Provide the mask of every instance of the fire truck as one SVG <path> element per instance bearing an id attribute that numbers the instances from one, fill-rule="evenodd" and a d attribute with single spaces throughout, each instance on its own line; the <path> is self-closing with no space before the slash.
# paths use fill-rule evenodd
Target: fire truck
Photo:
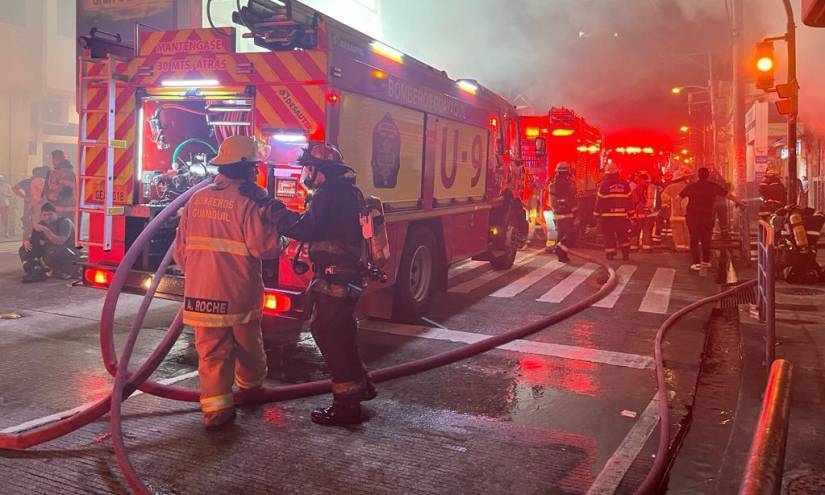
<path id="1" fill-rule="evenodd" d="M 592 213 L 599 181 L 602 174 L 602 137 L 600 132 L 583 118 L 571 110 L 563 107 L 551 107 L 547 114 L 539 116 L 520 116 L 522 136 L 521 144 L 525 183 L 522 196 L 522 200 L 528 208 L 529 228 L 534 229 L 536 224 L 543 224 L 547 232 L 548 247 L 553 245 L 555 240 L 555 231 L 550 207 L 549 186 L 559 162 L 567 162 L 572 166 L 579 197 L 579 225 L 582 230 L 592 221 Z"/>
<path id="2" fill-rule="evenodd" d="M 252 0 L 233 14 L 233 22 L 246 26 L 258 50 L 241 53 L 235 46 L 235 28 L 221 27 L 156 31 L 138 26 L 135 46 L 127 50 L 99 33 L 84 37 L 86 50 L 79 60 L 78 106 L 80 117 L 77 229 L 77 244 L 89 250 L 82 281 L 93 287 L 106 287 L 114 270 L 143 228 L 176 197 L 217 172 L 209 163 L 224 138 L 238 134 L 254 136 L 262 146 L 261 185 L 290 208 L 303 210 L 306 197 L 294 159 L 309 142 L 335 143 L 357 175 L 357 184 L 366 196 L 376 195 L 384 202 L 392 254 L 386 283 L 372 283 L 361 301 L 360 312 L 376 317 L 415 316 L 425 311 L 435 292 L 446 288 L 448 266 L 466 259 L 488 260 L 496 269 L 509 269 L 526 228 L 525 212 L 511 184 L 517 182 L 521 135 L 518 118 L 511 103 L 474 80 L 449 78 L 446 74 L 295 1 Z M 293 261 L 307 255 L 292 241 L 277 260 L 264 260 L 265 314 L 295 318 L 300 311 L 302 295 L 310 277 L 293 272 Z M 174 237 L 177 222 L 169 222 L 145 249 L 126 286 L 132 291 L 142 293 Z M 180 298 L 184 275 L 173 268 L 160 284 L 159 297 Z"/>

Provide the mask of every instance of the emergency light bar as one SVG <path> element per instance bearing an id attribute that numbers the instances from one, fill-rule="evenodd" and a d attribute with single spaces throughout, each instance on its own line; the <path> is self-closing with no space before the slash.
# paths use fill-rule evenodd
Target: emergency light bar
<path id="1" fill-rule="evenodd" d="M 161 85 L 165 87 L 173 87 L 196 88 L 210 86 L 216 86 L 220 84 L 219 80 L 213 79 L 202 79 L 198 80 L 165 80 L 161 82 Z"/>
<path id="2" fill-rule="evenodd" d="M 403 59 L 404 55 L 399 51 L 392 48 L 376 40 L 375 40 L 370 43 L 370 47 L 373 52 L 377 54 L 385 57 L 398 63 L 403 63 Z"/>
<path id="3" fill-rule="evenodd" d="M 251 124 L 250 122 L 236 121 L 209 121 L 208 124 L 214 126 L 222 126 L 243 127 L 250 126 Z"/>
<path id="4" fill-rule="evenodd" d="M 478 90 L 478 85 L 473 82 L 469 80 L 462 79 L 456 81 L 457 86 L 463 91 L 473 95 L 477 94 Z"/>
<path id="5" fill-rule="evenodd" d="M 306 142 L 307 138 L 304 134 L 298 133 L 281 133 L 277 134 L 273 134 L 272 139 L 279 142 L 288 143 L 297 143 Z"/>
<path id="6" fill-rule="evenodd" d="M 211 106 L 207 107 L 207 112 L 251 112 L 251 106 L 240 106 L 222 105 L 220 106 Z"/>
<path id="7" fill-rule="evenodd" d="M 573 135 L 575 130 L 571 129 L 558 128 L 553 130 L 552 133 L 553 136 L 561 137 Z"/>

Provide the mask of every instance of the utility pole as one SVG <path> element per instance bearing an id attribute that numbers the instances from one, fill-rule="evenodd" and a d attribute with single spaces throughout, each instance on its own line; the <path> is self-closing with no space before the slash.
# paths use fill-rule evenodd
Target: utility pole
<path id="1" fill-rule="evenodd" d="M 709 81 L 708 82 L 710 105 L 710 112 L 712 139 L 712 146 L 710 155 L 710 159 L 713 166 L 722 173 L 725 173 L 719 168 L 717 139 L 718 134 L 717 129 L 717 120 L 718 120 L 716 96 L 716 88 L 713 69 L 713 60 L 711 52 L 708 52 L 707 56 Z"/>
<path id="2" fill-rule="evenodd" d="M 745 85 L 744 73 L 745 63 L 743 39 L 744 33 L 744 0 L 733 0 L 732 51 L 733 72 L 732 76 L 733 84 L 733 116 L 732 120 L 734 175 L 734 179 L 741 197 L 745 192 L 746 175 L 745 158 Z"/>
<path id="3" fill-rule="evenodd" d="M 788 124 L 787 144 L 788 146 L 788 175 L 789 179 L 788 190 L 788 204 L 793 205 L 797 203 L 798 182 L 797 173 L 797 132 L 798 110 L 798 84 L 796 78 L 796 58 L 795 25 L 792 8 L 790 0 L 783 0 L 787 16 L 787 31 L 785 37 L 787 43 L 788 57 L 788 64 L 787 83 L 792 90 L 791 103 L 791 111 L 787 116 Z"/>

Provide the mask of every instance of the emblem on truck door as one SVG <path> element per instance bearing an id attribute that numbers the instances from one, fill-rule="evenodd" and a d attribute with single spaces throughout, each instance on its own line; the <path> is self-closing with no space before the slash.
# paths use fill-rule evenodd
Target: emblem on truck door
<path id="1" fill-rule="evenodd" d="M 376 124 L 373 131 L 372 158 L 371 162 L 374 188 L 396 188 L 397 179 L 400 166 L 401 138 L 398 127 L 390 114 L 386 113 L 384 117 Z"/>

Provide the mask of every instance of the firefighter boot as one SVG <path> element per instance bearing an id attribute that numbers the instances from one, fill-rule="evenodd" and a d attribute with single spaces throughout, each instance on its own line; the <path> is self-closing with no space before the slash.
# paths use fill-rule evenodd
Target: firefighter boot
<path id="1" fill-rule="evenodd" d="M 343 426 L 359 424 L 363 422 L 363 416 L 360 404 L 359 402 L 342 402 L 334 400 L 332 406 L 313 410 L 311 414 L 311 421 L 317 424 L 328 426 Z"/>
<path id="2" fill-rule="evenodd" d="M 559 262 L 565 263 L 569 263 L 570 259 L 566 251 L 559 246 L 556 246 L 555 251 L 555 253 L 558 257 Z"/>
<path id="3" fill-rule="evenodd" d="M 629 261 L 630 259 L 630 248 L 631 247 L 627 246 L 626 247 L 622 247 L 622 260 L 625 261 Z"/>
<path id="4" fill-rule="evenodd" d="M 362 401 L 369 401 L 377 397 L 377 391 L 374 384 L 371 380 L 367 379 L 365 388 L 363 392 Z"/>
<path id="5" fill-rule="evenodd" d="M 248 389 L 239 388 L 237 396 L 241 408 L 245 409 L 253 409 L 265 402 L 265 393 L 263 388 L 261 386 Z"/>
<path id="6" fill-rule="evenodd" d="M 212 431 L 218 430 L 232 423 L 236 416 L 236 412 L 234 407 L 232 407 L 212 412 L 204 413 L 203 421 L 206 429 Z"/>

